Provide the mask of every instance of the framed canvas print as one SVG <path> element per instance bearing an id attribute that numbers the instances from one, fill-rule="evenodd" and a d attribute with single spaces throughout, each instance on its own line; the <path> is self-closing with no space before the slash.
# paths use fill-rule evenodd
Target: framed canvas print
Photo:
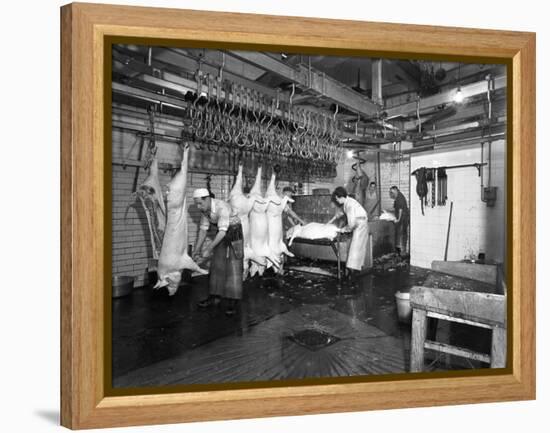
<path id="1" fill-rule="evenodd" d="M 73 429 L 528 399 L 535 398 L 535 164 L 535 35 L 527 33 L 72 3 L 61 8 L 62 79 L 62 270 L 62 424 Z"/>

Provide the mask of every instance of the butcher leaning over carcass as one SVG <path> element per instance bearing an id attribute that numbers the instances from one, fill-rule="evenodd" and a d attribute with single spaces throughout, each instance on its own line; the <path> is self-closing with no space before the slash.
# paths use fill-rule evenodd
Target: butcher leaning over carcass
<path id="1" fill-rule="evenodd" d="M 167 219 L 157 270 L 159 279 L 154 288 L 167 287 L 169 294 L 174 295 L 178 289 L 181 278 L 181 269 L 189 269 L 204 275 L 208 272 L 199 267 L 191 258 L 187 253 L 188 229 L 186 202 L 186 197 L 185 199 L 187 178 L 189 147 L 184 150 L 181 166 L 181 169 L 174 177 L 167 186 Z"/>
<path id="2" fill-rule="evenodd" d="M 358 201 L 348 196 L 346 189 L 343 187 L 337 187 L 333 193 L 333 199 L 338 205 L 342 206 L 344 214 L 347 218 L 347 226 L 339 230 L 342 232 L 351 232 L 353 233 L 347 256 L 346 266 L 349 272 L 347 276 L 353 276 L 361 271 L 365 260 L 369 233 L 367 212 Z"/>
<path id="3" fill-rule="evenodd" d="M 194 190 L 193 197 L 196 205 L 202 213 L 197 242 L 195 246 L 194 258 L 198 261 L 203 260 L 211 256 L 209 283 L 209 296 L 197 304 L 201 308 L 206 308 L 220 304 L 221 300 L 225 299 L 227 303 L 226 315 L 231 316 L 237 312 L 238 302 L 242 299 L 243 279 L 243 232 L 240 219 L 228 203 L 211 197 L 209 191 L 204 188 Z M 206 248 L 202 249 L 210 224 L 217 224 L 217 234 L 211 243 Z"/>

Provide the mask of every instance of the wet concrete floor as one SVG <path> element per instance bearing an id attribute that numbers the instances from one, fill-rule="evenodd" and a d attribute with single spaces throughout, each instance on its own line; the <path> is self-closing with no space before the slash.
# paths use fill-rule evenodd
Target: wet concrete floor
<path id="1" fill-rule="evenodd" d="M 394 293 L 408 290 L 415 285 L 420 285 L 429 278 L 432 285 L 444 288 L 457 283 L 457 278 L 434 273 L 428 270 L 407 266 L 382 276 L 363 275 L 356 282 L 339 284 L 335 278 L 289 270 L 282 276 L 266 275 L 247 280 L 244 285 L 244 295 L 238 314 L 233 317 L 226 317 L 223 307 L 204 310 L 197 308 L 197 302 L 207 296 L 207 277 L 197 277 L 170 298 L 164 289 L 154 290 L 148 286 L 137 289 L 129 296 L 112 300 L 112 367 L 114 387 L 129 387 L 183 384 L 348 376 L 406 372 L 409 364 L 410 325 L 398 323 Z M 470 280 L 458 279 L 463 288 L 486 290 Z M 316 263 L 326 270 L 335 271 L 333 264 Z M 481 346 L 487 345 L 483 336 Z M 431 368 L 442 368 L 438 363 Z M 473 341 L 470 334 L 466 340 Z"/>

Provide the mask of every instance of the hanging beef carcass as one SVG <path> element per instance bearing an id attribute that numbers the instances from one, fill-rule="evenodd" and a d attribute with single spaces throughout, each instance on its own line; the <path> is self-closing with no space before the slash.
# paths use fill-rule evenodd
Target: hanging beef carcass
<path id="1" fill-rule="evenodd" d="M 158 163 L 157 158 L 154 158 L 149 169 L 149 174 L 142 184 L 137 188 L 136 195 L 140 201 L 146 215 L 149 231 L 151 241 L 153 258 L 158 260 L 160 252 L 166 224 L 166 209 L 158 174 Z"/>
<path id="2" fill-rule="evenodd" d="M 288 202 L 292 203 L 295 201 L 291 198 L 286 196 L 282 198 L 276 193 L 275 182 L 276 174 L 272 173 L 271 180 L 266 192 L 265 198 L 268 203 L 267 209 L 268 231 L 269 240 L 267 241 L 272 254 L 282 263 L 282 255 L 284 254 L 288 256 L 294 257 L 293 253 L 289 252 L 283 240 L 283 233 L 282 214 Z"/>
<path id="3" fill-rule="evenodd" d="M 262 178 L 261 180 L 262 169 L 259 165 L 255 182 L 250 192 L 250 197 L 253 201 L 251 210 L 249 215 L 250 225 L 250 245 L 255 259 L 250 266 L 250 275 L 253 276 L 257 273 L 263 276 L 263 272 L 272 265 L 279 268 L 280 262 L 278 258 L 272 252 L 269 247 L 269 239 L 267 209 L 268 203 L 263 197 L 261 191 Z"/>
<path id="4" fill-rule="evenodd" d="M 206 274 L 209 272 L 202 269 L 192 260 L 187 251 L 188 241 L 187 237 L 188 225 L 186 201 L 186 189 L 188 165 L 188 158 L 189 148 L 184 149 L 181 165 L 181 169 L 168 184 L 167 201 L 167 222 L 158 264 L 158 273 L 159 279 L 154 287 L 155 289 L 166 286 L 170 295 L 175 294 L 179 286 L 181 279 L 181 269 L 189 269 L 200 274 Z"/>
<path id="5" fill-rule="evenodd" d="M 370 179 L 366 172 L 364 170 L 361 163 L 359 165 L 359 176 L 356 181 L 356 189 L 357 201 L 363 206 L 365 205 L 366 197 Z"/>
<path id="6" fill-rule="evenodd" d="M 366 172 L 364 170 L 361 161 L 353 165 L 356 166 L 357 164 L 359 168 L 352 178 L 348 184 L 347 190 L 349 194 L 353 197 L 364 207 L 367 191 L 370 179 Z"/>
<path id="7" fill-rule="evenodd" d="M 251 260 L 260 265 L 265 265 L 265 257 L 257 257 L 251 247 L 250 222 L 249 217 L 254 201 L 258 201 L 261 205 L 267 203 L 262 199 L 256 198 L 252 198 L 244 194 L 243 189 L 243 165 L 239 164 L 238 173 L 233 187 L 229 196 L 229 202 L 233 210 L 235 211 L 241 222 L 243 233 L 243 243 L 244 247 L 243 262 L 243 278 L 247 277 Z"/>
<path id="8" fill-rule="evenodd" d="M 312 240 L 321 239 L 328 239 L 333 240 L 339 234 L 339 228 L 334 224 L 326 224 L 313 222 L 305 225 L 297 225 L 289 229 L 286 234 L 287 239 L 290 239 L 289 246 L 292 245 L 295 238 L 300 238 Z"/>

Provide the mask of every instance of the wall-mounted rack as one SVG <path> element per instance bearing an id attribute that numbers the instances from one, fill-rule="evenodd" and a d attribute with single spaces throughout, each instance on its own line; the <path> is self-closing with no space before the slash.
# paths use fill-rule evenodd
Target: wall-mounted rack
<path id="1" fill-rule="evenodd" d="M 460 168 L 475 167 L 478 171 L 478 176 L 482 175 L 481 174 L 481 169 L 482 167 L 487 165 L 487 163 L 474 163 L 470 164 L 465 164 L 449 166 L 429 167 L 423 167 L 428 170 L 439 169 L 449 170 L 450 169 L 456 169 Z M 411 175 L 415 175 L 417 171 L 418 170 L 414 170 L 411 174 Z"/>

